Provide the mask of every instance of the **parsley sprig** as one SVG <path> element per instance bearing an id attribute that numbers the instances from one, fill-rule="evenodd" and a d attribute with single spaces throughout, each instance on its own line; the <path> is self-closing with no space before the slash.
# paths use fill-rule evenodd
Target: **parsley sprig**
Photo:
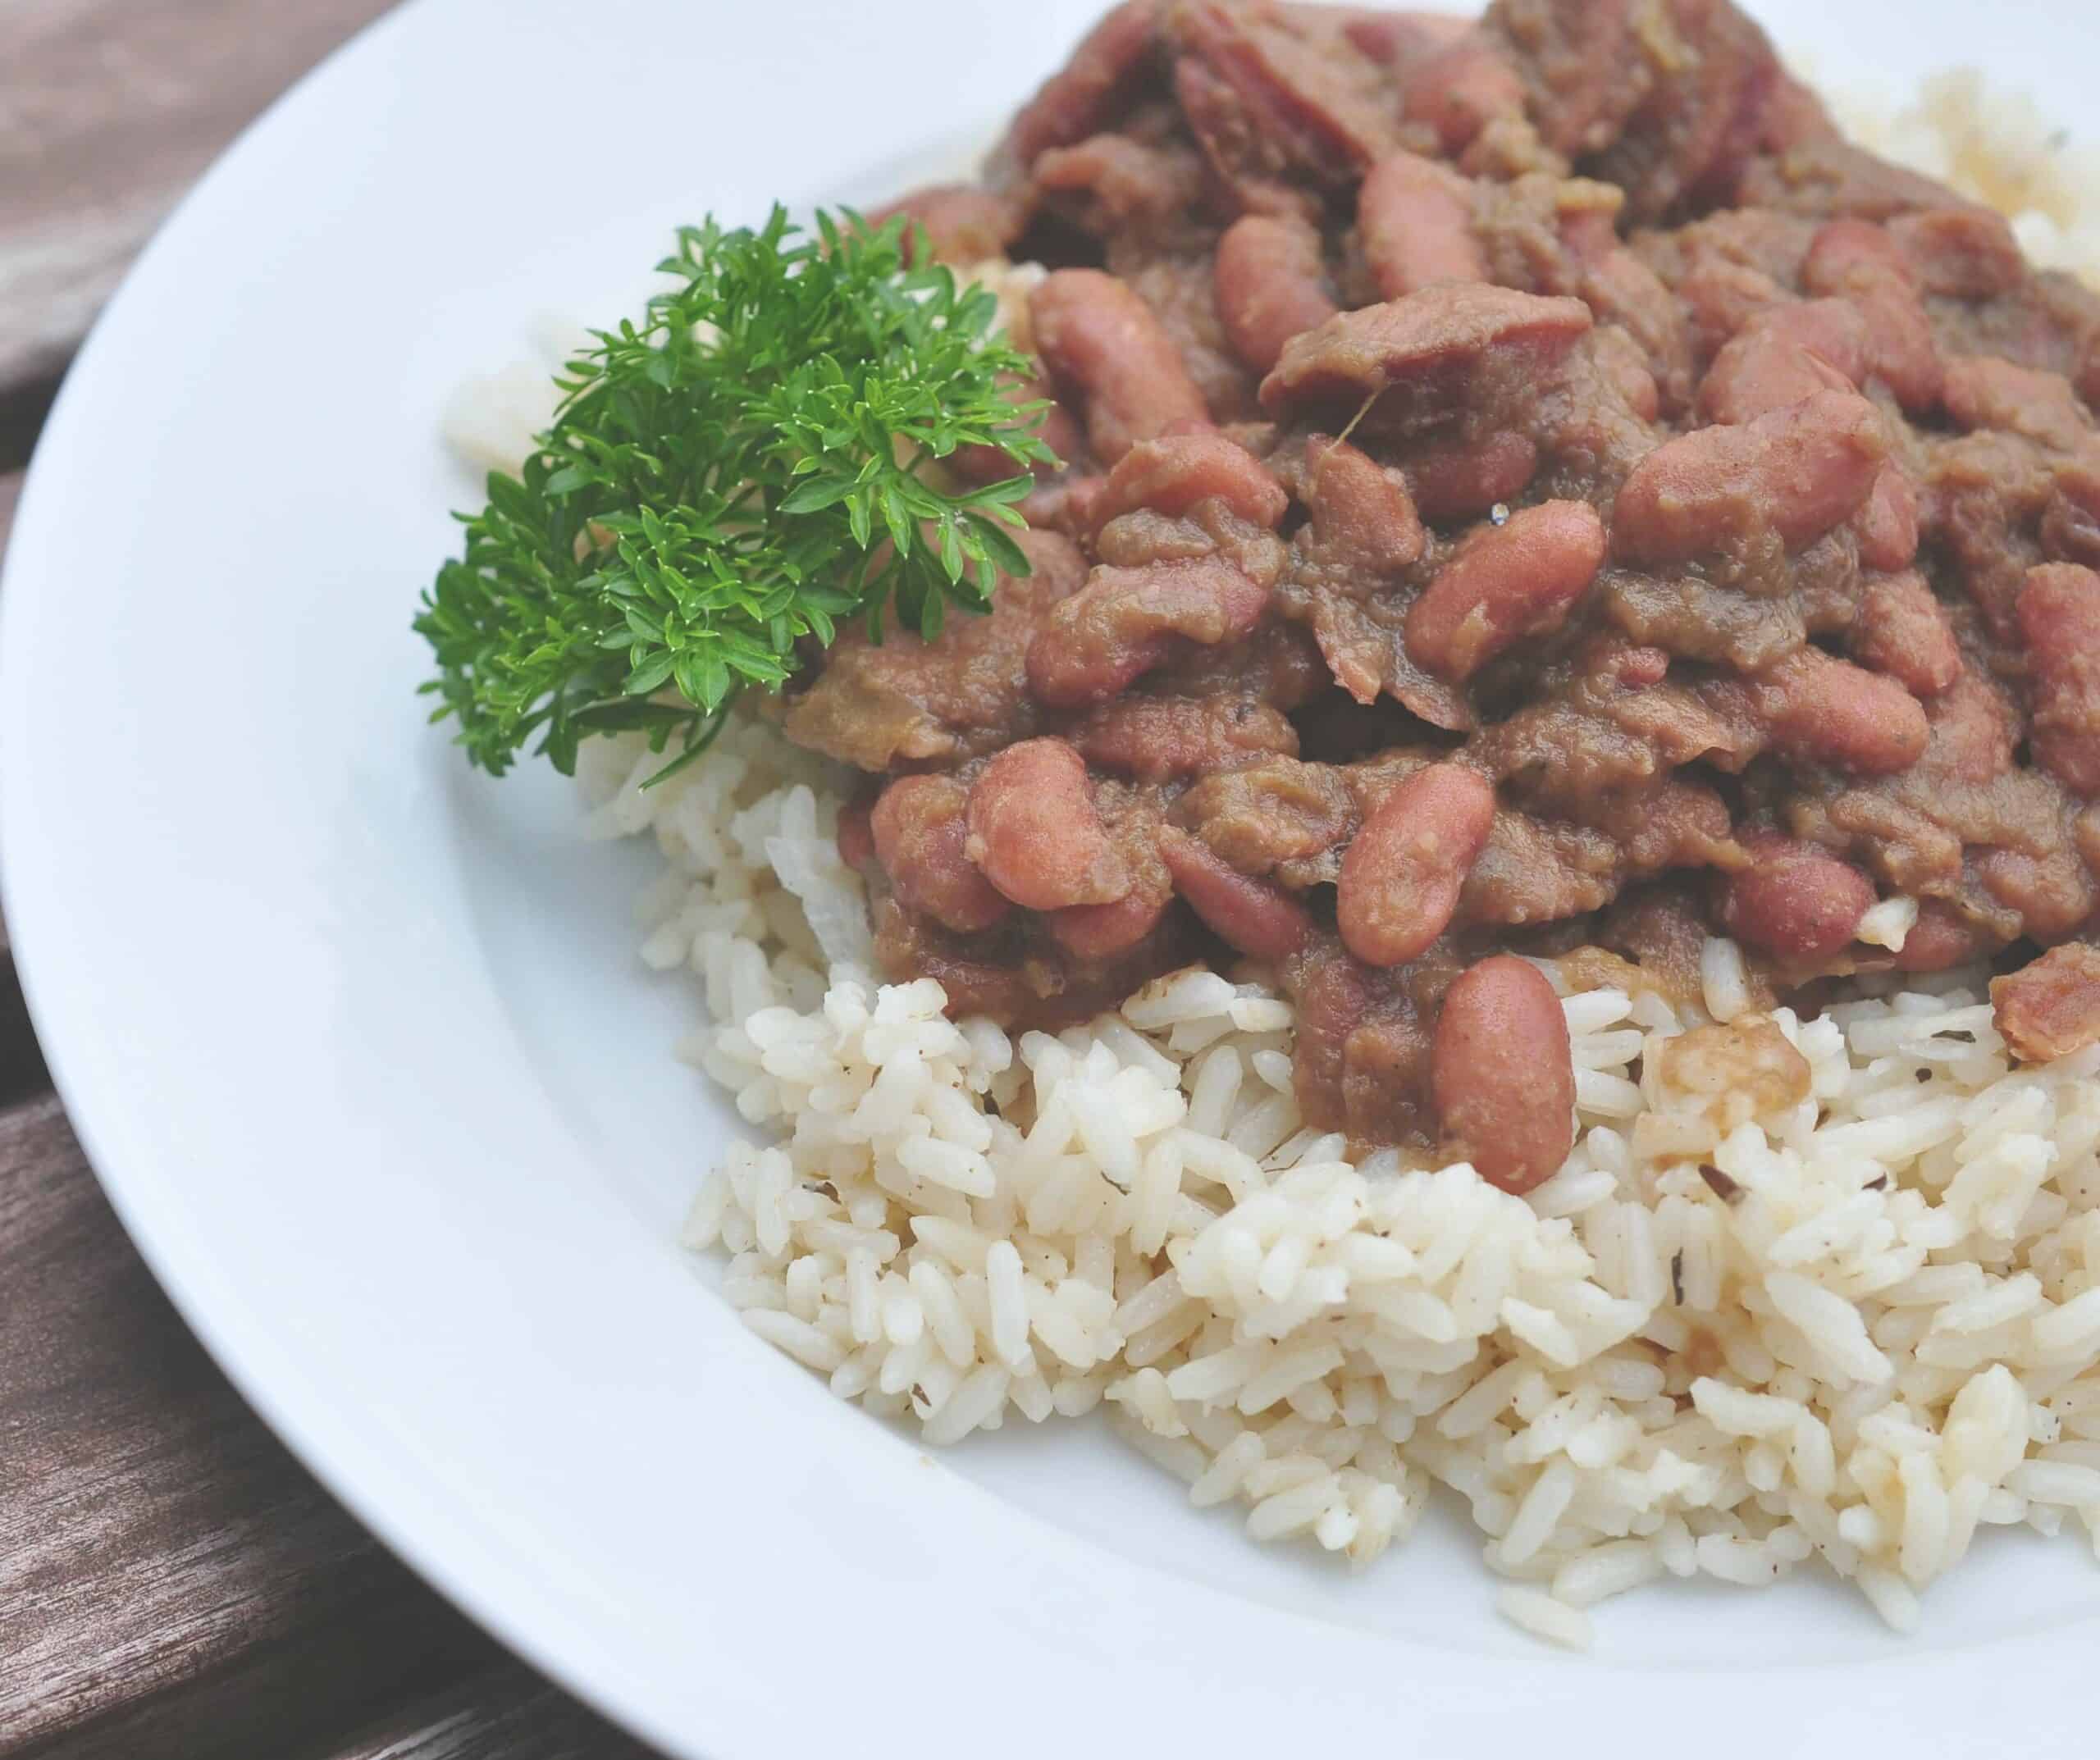
<path id="1" fill-rule="evenodd" d="M 879 639 L 887 613 L 933 639 L 949 604 L 981 611 L 999 572 L 1025 576 L 1029 564 L 1011 536 L 1031 464 L 1052 457 L 1035 432 L 1043 406 L 1011 401 L 1011 381 L 1031 363 L 993 333 L 996 299 L 909 249 L 901 216 L 879 228 L 819 212 L 810 237 L 777 207 L 762 229 L 685 228 L 661 269 L 683 285 L 651 300 L 642 320 L 599 333 L 558 381 L 565 399 L 518 476 L 491 473 L 484 509 L 466 516 L 463 554 L 443 564 L 414 623 L 436 654 L 439 674 L 427 683 L 473 763 L 500 776 L 532 741 L 566 774 L 586 735 L 640 728 L 659 751 L 678 747 L 666 774 L 702 750 L 741 691 L 777 688 L 794 673 L 807 641 L 829 645 L 841 623 L 863 618 Z M 1007 481 L 957 490 L 925 469 L 964 445 L 997 446 L 1017 467 Z"/>

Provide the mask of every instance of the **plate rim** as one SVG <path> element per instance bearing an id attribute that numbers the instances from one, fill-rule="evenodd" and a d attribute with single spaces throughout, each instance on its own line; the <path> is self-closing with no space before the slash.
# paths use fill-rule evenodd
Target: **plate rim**
<path id="1" fill-rule="evenodd" d="M 8 911 L 18 975 L 57 1092 L 88 1162 L 128 1235 L 184 1320 L 249 1406 L 313 1476 L 413 1572 L 507 1646 L 616 1723 L 673 1753 L 698 1753 L 703 1739 L 649 1680 L 629 1669 L 580 1621 L 533 1590 L 532 1579 L 447 1539 L 443 1512 L 377 1447 L 365 1447 L 285 1379 L 290 1358 L 242 1329 L 240 1308 L 153 1218 L 155 1175 L 131 1164 L 115 1142 L 114 1115 L 73 1005 L 62 1001 L 64 941 L 43 917 L 22 876 L 36 867 L 37 828 L 25 824 L 14 768 L 34 746 L 22 692 L 7 688 L 29 660 L 24 636 L 32 559 L 41 554 L 66 458 L 80 452 L 83 388 L 132 321 L 138 285 L 198 212 L 221 198 L 290 113 L 386 42 L 440 9 L 444 0 L 405 0 L 324 58 L 245 128 L 171 212 L 97 321 L 62 386 L 27 472 L 0 592 L 0 904 Z M 1617 1659 L 1537 1657 L 1521 1671 L 1533 1682 L 1559 1681 L 1535 1704 L 1515 1708 L 1495 1689 L 1509 1659 L 1438 1653 L 1454 1697 L 1547 1727 L 1624 1674 Z M 2045 1651 L 2067 1670 L 2086 1657 L 2079 1621 L 2058 1632 L 1970 1644 L 1957 1653 L 1935 1648 L 1859 1666 L 1922 1682 L 1963 1657 L 1984 1665 L 2004 1644 L 2020 1644 L 2024 1664 L 2043 1667 Z M 1383 1648 L 1399 1672 L 1413 1645 L 1328 1628 L 1327 1639 L 1369 1654 Z M 1746 1678 L 1728 1671 L 1681 1671 L 1684 1692 Z M 1267 1628 L 1312 1625 L 1304 1616 L 1261 1607 L 1253 1616 Z M 1140 1581 L 1157 1573 L 1116 1559 L 1102 1574 Z M 1892 1730 L 1884 1707 L 1854 1729 L 1885 1738 Z M 737 1731 L 739 1758 L 760 1753 L 748 1726 Z M 1081 1553 L 1100 1550 L 1061 1533 L 1051 1543 Z M 1285 1722 L 1278 1735 L 1312 1735 Z M 1942 1725 L 1921 1734 L 1948 1737 Z"/>

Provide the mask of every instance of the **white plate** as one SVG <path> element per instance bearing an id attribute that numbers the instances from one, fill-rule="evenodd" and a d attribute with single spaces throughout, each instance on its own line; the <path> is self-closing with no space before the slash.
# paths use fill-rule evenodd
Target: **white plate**
<path id="1" fill-rule="evenodd" d="M 627 910 L 641 858 L 577 845 L 556 778 L 472 778 L 409 695 L 424 662 L 407 619 L 469 492 L 434 437 L 440 402 L 462 374 L 511 358 L 536 311 L 605 312 L 682 217 L 758 215 L 769 198 L 870 198 L 954 158 L 1054 63 L 1093 1 L 772 2 L 425 0 L 380 25 L 304 84 L 230 153 L 151 249 L 94 336 L 54 411 L 16 527 L 0 646 L 1 832 L 16 955 L 64 1097 L 120 1212 L 185 1315 L 270 1423 L 377 1532 L 446 1593 L 571 1687 L 675 1753 L 742 1760 L 801 1753 L 1328 1751 L 1367 1738 L 1418 1756 L 1696 1746 L 1706 1755 L 2091 1752 L 2100 1580 L 2080 1548 L 1995 1538 L 1930 1601 L 1922 1638 L 1892 1640 L 1858 1599 L 1807 1577 L 1764 1595 L 1663 1589 L 1604 1609 L 1596 1661 L 1561 1660 L 1496 1624 L 1472 1540 L 1447 1521 L 1357 1578 L 1294 1551 L 1259 1553 L 1093 1427 L 983 1439 L 940 1461 L 829 1396 L 739 1326 L 671 1238 L 726 1115 L 664 1052 L 694 1001 L 633 960 Z M 1770 0 L 1764 14 L 1823 66 L 1897 81 L 1978 52 L 1965 2 Z M 2002 0 L 1988 15 L 1993 63 L 2074 117 L 2100 72 L 2100 21 L 2048 0 Z"/>

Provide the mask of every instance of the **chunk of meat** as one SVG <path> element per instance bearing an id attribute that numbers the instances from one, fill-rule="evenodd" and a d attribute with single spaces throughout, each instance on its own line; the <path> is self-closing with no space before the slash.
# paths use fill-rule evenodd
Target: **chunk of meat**
<path id="1" fill-rule="evenodd" d="M 888 786 L 874 806 L 870 823 L 874 854 L 900 902 L 960 933 L 982 931 L 1004 919 L 1014 907 L 965 853 L 969 790 L 952 777 L 924 775 L 902 777 Z"/>
<path id="2" fill-rule="evenodd" d="M 1630 215 L 1640 221 L 1729 203 L 1768 133 L 1768 116 L 1783 91 L 1783 73 L 1771 46 L 1756 25 L 1726 0 L 1501 0 L 1489 13 L 1489 34 L 1525 83 L 1531 116 L 1548 144 L 1626 189 Z"/>
<path id="3" fill-rule="evenodd" d="M 1661 411 L 1661 390 L 1646 355 L 1624 330 L 1614 326 L 1596 331 L 1595 353 L 1599 370 L 1617 390 L 1635 416 L 1643 422 L 1655 422 Z"/>
<path id="4" fill-rule="evenodd" d="M 1159 0 L 1123 0 L 1099 21 L 1077 47 L 1067 64 L 1051 77 L 1015 117 L 994 162 L 995 174 L 1007 180 L 1028 170 L 1040 153 L 1051 148 L 1072 144 L 1097 132 L 1111 116 L 1120 99 L 1141 79 L 1154 58 L 1158 42 Z"/>
<path id="5" fill-rule="evenodd" d="M 878 226 L 899 213 L 908 217 L 907 249 L 915 255 L 920 230 L 934 260 L 958 267 L 966 267 L 1005 256 L 1007 247 L 1020 235 L 1022 218 L 1015 203 L 1007 196 L 975 186 L 949 184 L 927 186 L 874 211 L 867 218 Z"/>
<path id="6" fill-rule="evenodd" d="M 2037 761 L 2073 792 L 2089 800 L 2100 796 L 2100 573 L 2079 565 L 2054 563 L 2030 569 L 2017 600 L 2017 617 L 2028 650 L 2033 703 L 2029 741 Z"/>
<path id="7" fill-rule="evenodd" d="M 1349 180 L 1396 144 L 1396 124 L 1381 80 L 1370 64 L 1349 54 L 1344 45 L 1316 41 L 1277 8 L 1228 3 L 1230 0 L 1181 0 L 1169 13 L 1170 26 L 1183 50 L 1231 93 L 1243 132 L 1258 144 L 1264 168 L 1332 183 Z"/>
<path id="8" fill-rule="evenodd" d="M 1344 858 L 1337 895 L 1337 922 L 1344 943 L 1354 955 L 1376 967 L 1399 966 L 1419 955 L 1446 930 L 1456 912 L 1461 891 L 1495 825 L 1495 799 L 1493 784 L 1477 773 L 1454 764 L 1438 764 L 1416 771 L 1390 791 L 1367 818 Z"/>
<path id="9" fill-rule="evenodd" d="M 2043 554 L 2048 559 L 2100 567 L 2100 445 L 2088 443 L 2073 457 L 2057 463 L 2055 474 L 2055 489 L 2038 531 Z"/>
<path id="10" fill-rule="evenodd" d="M 1861 870 L 1815 847 L 1774 834 L 1743 840 L 1753 866 L 1729 878 L 1724 890 L 1720 919 L 1729 934 L 1755 948 L 1791 961 L 1813 962 L 1828 959 L 1851 944 L 1865 913 L 1876 902 L 1873 882 Z"/>
<path id="11" fill-rule="evenodd" d="M 1399 407 L 1387 413 L 1389 422 L 1422 409 L 1444 413 L 1462 407 L 1481 380 L 1535 382 L 1557 366 L 1592 327 L 1590 309 L 1578 299 L 1541 298 L 1480 284 L 1440 286 L 1340 317 L 1291 341 L 1259 391 L 1262 407 L 1277 414 L 1337 406 L 1352 417 L 1367 398 L 1389 399 Z"/>
<path id="12" fill-rule="evenodd" d="M 1267 590 L 1230 563 L 1212 559 L 1187 559 L 1135 568 L 1099 567 L 1080 592 L 1056 605 L 1026 650 L 1026 680 L 1037 698 L 1059 707 L 1077 707 L 1113 695 L 1163 663 L 1176 642 L 1214 646 L 1237 641 L 1253 629 L 1268 599 Z"/>
<path id="13" fill-rule="evenodd" d="M 2016 914 L 2026 937 L 2048 946 L 2068 939 L 2091 919 L 2100 902 L 2092 873 L 2075 850 L 2058 847 L 2035 852 L 2020 849 L 1991 849 L 1975 859 L 1974 875 L 1990 899 Z"/>
<path id="14" fill-rule="evenodd" d="M 1984 300 L 2015 290 L 2028 280 L 2030 271 L 2010 226 L 2001 215 L 1979 206 L 1938 208 L 1899 216 L 1889 221 L 1887 230 L 1918 282 L 1929 293 L 1958 299 Z"/>
<path id="15" fill-rule="evenodd" d="M 2026 1062 L 2048 1062 L 2073 1055 L 2100 1041 L 2100 949 L 2089 943 L 2072 942 L 2059 946 L 2019 972 L 1993 979 L 1990 986 L 1996 1025 L 2016 1057 Z"/>
<path id="16" fill-rule="evenodd" d="M 1011 745 L 990 761 L 968 791 L 966 855 L 1003 896 L 1032 910 L 1110 904 L 1130 892 L 1134 881 L 1128 864 L 1113 847 L 1098 809 L 1084 762 L 1070 745 L 1056 738 L 1039 738 Z"/>
<path id="17" fill-rule="evenodd" d="M 1296 756 L 1299 740 L 1290 720 L 1271 704 L 1248 696 L 1203 697 L 1125 695 L 1101 704 L 1064 735 L 1091 765 L 1148 782 L 1204 776 L 1236 768 L 1271 755 Z"/>
<path id="18" fill-rule="evenodd" d="M 1340 310 L 1328 291 L 1319 235 L 1309 224 L 1262 214 L 1249 214 L 1238 221 L 1220 238 L 1213 265 L 1214 294 L 1219 319 L 1234 353 L 1249 371 L 1264 375 L 1274 368 L 1289 340 L 1327 321 Z"/>
<path id="19" fill-rule="evenodd" d="M 1447 166 L 1404 151 L 1381 158 L 1364 179 L 1358 195 L 1359 242 L 1374 280 L 1386 299 L 1397 299 L 1438 283 L 1484 281 L 1489 276 L 1486 257 L 1473 234 L 1471 185 Z"/>
<path id="20" fill-rule="evenodd" d="M 1565 1160 L 1573 1145 L 1575 1087 L 1571 1043 L 1565 1019 L 1551 984 L 1535 966 L 1512 955 L 1495 955 L 1470 968 L 1447 992 L 1436 1029 L 1430 1080 L 1447 1154 L 1470 1161 L 1484 1179 L 1506 1191 L 1525 1193 L 1552 1176 Z"/>
<path id="21" fill-rule="evenodd" d="M 987 616 L 951 616 L 939 641 L 929 645 L 911 631 L 893 628 L 877 644 L 860 627 L 842 630 L 809 689 L 786 701 L 783 730 L 794 743 L 866 770 L 879 773 L 897 765 L 956 760 L 988 752 L 1035 731 L 1042 710 L 1029 687 L 1024 659 L 1053 607 L 1079 590 L 1087 574 L 1084 560 L 1071 540 L 1053 531 L 1033 529 L 1016 535 L 1034 572 L 1025 578 L 1001 577 Z"/>
<path id="22" fill-rule="evenodd" d="M 1633 469 L 1616 503 L 1613 536 L 1615 552 L 1623 561 L 1678 563 L 1742 545 L 1769 532 L 1790 549 L 1797 549 L 1851 517 L 1865 503 L 1888 458 L 1888 440 L 1873 404 L 1846 392 L 1827 391 L 1737 427 L 1704 428 L 1664 443 Z"/>
<path id="23" fill-rule="evenodd" d="M 1239 872 L 1262 876 L 1303 863 L 1346 844 L 1359 821 L 1356 802 L 1343 777 L 1331 765 L 1274 759 L 1203 778 L 1194 784 L 1175 806 L 1174 819 L 1199 835 L 1208 846 Z M 1301 883 L 1287 873 L 1286 883 Z"/>
<path id="24" fill-rule="evenodd" d="M 1943 609 L 1920 573 L 1911 569 L 1870 581 L 1864 589 L 1851 645 L 1855 656 L 1869 669 L 1892 676 L 1915 695 L 1929 696 L 1947 689 L 1961 673 L 1962 662 L 1954 632 Z"/>
<path id="25" fill-rule="evenodd" d="M 1491 659 L 1523 637 L 1558 629 L 1586 592 L 1605 560 L 1607 540 L 1596 509 L 1586 502 L 1551 501 L 1517 513 L 1501 525 L 1480 527 L 1465 540 L 1410 609 L 1406 625 L 1408 650 L 1415 661 L 1433 673 L 1454 682 L 1468 678 Z"/>
<path id="26" fill-rule="evenodd" d="M 1424 124 L 1435 133 L 1440 148 L 1447 156 L 1462 153 L 1489 124 L 1504 118 L 1522 116 L 1525 100 L 1524 86 L 1505 57 L 1478 30 L 1465 30 L 1438 48 L 1414 57 L 1403 69 L 1400 82 L 1402 108 L 1408 121 Z"/>
<path id="27" fill-rule="evenodd" d="M 1073 387 L 1084 403 L 1089 439 L 1096 457 L 1112 466 L 1138 441 L 1157 437 L 1179 422 L 1208 422 L 1209 411 L 1172 338 L 1150 306 L 1125 283 L 1101 271 L 1061 268 L 1046 277 L 1031 296 L 1030 312 L 1034 339 L 1045 363 L 1061 385 Z"/>
<path id="28" fill-rule="evenodd" d="M 1137 443 L 1116 464 L 1093 508 L 1097 525 L 1143 508 L 1176 518 L 1192 513 L 1203 500 L 1217 499 L 1250 525 L 1272 529 L 1280 523 L 1289 507 L 1289 496 L 1272 472 L 1244 448 L 1217 433 L 1180 434 Z"/>
<path id="29" fill-rule="evenodd" d="M 1805 400 L 1824 390 L 1854 390 L 1863 378 L 1867 327 L 1857 308 L 1842 300 L 1819 300 L 1778 307 L 1755 319 L 1721 349 L 1700 387 L 1700 413 L 1709 422 L 1737 426 Z"/>
<path id="30" fill-rule="evenodd" d="M 1197 838 L 1170 827 L 1162 831 L 1159 848 L 1178 891 L 1205 923 L 1226 942 L 1251 958 L 1279 961 L 1299 951 L 1313 935 L 1312 921 L 1302 905 L 1272 886 L 1240 873 Z"/>
<path id="31" fill-rule="evenodd" d="M 1069 216 L 1083 231 L 1112 240 L 1137 235 L 1163 244 L 1199 237 L 1189 217 L 1203 188 L 1204 171 L 1198 155 L 1185 146 L 1153 146 L 1121 134 L 1094 135 L 1075 145 L 1044 151 L 1033 166 L 1033 185 L 1047 207 Z"/>

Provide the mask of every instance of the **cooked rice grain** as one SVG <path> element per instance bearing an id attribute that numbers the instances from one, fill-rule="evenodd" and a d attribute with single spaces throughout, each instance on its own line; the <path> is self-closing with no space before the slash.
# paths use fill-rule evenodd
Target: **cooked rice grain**
<path id="1" fill-rule="evenodd" d="M 879 984 L 870 976 L 861 890 L 832 841 L 840 779 L 755 723 L 738 722 L 706 762 L 645 794 L 651 758 L 632 741 L 587 747 L 592 828 L 605 836 L 653 830 L 673 877 L 644 899 L 645 958 L 694 973 L 715 1021 L 691 1053 L 774 1144 L 736 1143 L 696 1197 L 683 1238 L 729 1256 L 724 1290 L 752 1329 L 881 1415 L 914 1417 L 931 1443 L 1107 1406 L 1115 1428 L 1208 1505 L 1239 1502 L 1253 1538 L 1305 1541 L 1363 1564 L 1408 1535 L 1436 1480 L 1468 1501 L 1510 1620 L 1556 1644 L 1587 1645 L 1586 1607 L 1667 1575 L 1764 1586 L 1819 1557 L 1900 1630 L 1917 1622 L 1917 1589 L 1961 1560 L 1979 1525 L 2100 1524 L 2100 1048 L 2046 1069 L 2011 1066 L 1975 973 L 1862 996 L 1814 1020 L 1773 1017 L 1810 1072 L 1810 1092 L 1746 1117 L 1726 1058 L 1759 1054 L 1734 1040 L 1672 1087 L 1664 1043 L 1746 1008 L 1740 950 L 1714 942 L 1702 962 L 1703 1005 L 1556 983 L 1579 1069 L 1577 1142 L 1564 1168 L 1526 1201 L 1491 1188 L 1468 1167 L 1408 1168 L 1390 1150 L 1351 1165 L 1340 1139 L 1305 1128 L 1290 1092 L 1290 1005 L 1261 984 L 1194 969 L 1153 983 L 1116 1015 L 1054 1037 L 946 1020 L 937 983 Z"/>

